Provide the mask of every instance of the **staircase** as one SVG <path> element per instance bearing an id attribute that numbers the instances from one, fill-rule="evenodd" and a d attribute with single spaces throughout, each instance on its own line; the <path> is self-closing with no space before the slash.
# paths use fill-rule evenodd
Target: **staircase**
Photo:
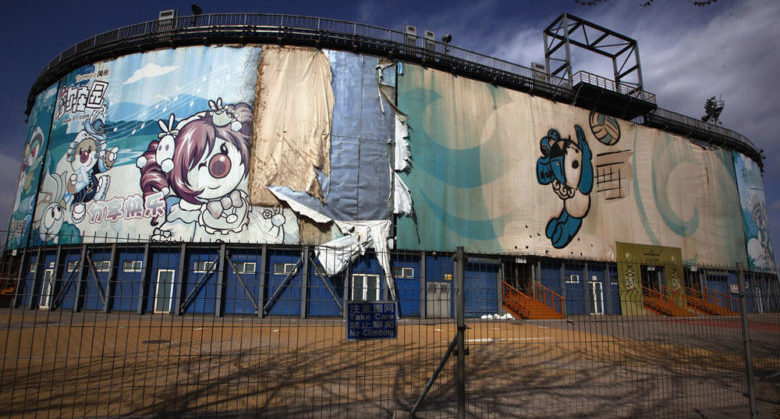
<path id="1" fill-rule="evenodd" d="M 738 302 L 737 299 L 731 296 L 705 287 L 704 292 L 688 287 L 686 290 L 686 296 L 687 304 L 697 310 L 705 314 L 727 316 L 735 316 L 739 315 L 736 310 Z"/>
<path id="2" fill-rule="evenodd" d="M 503 307 L 516 317 L 528 319 L 563 319 L 563 305 L 564 301 L 562 297 L 540 284 L 536 284 L 536 294 L 539 299 L 533 297 L 516 289 L 504 281 L 502 295 Z M 550 302 L 549 306 L 546 302 Z"/>
<path id="3" fill-rule="evenodd" d="M 671 296 L 664 294 L 652 289 L 643 286 L 643 299 L 645 307 L 658 314 L 676 317 L 683 317 L 696 316 L 694 314 L 684 308 L 677 306 Z"/>

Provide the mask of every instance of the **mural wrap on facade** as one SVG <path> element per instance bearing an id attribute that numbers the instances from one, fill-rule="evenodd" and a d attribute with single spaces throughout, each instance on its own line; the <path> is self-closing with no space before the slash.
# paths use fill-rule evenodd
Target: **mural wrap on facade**
<path id="1" fill-rule="evenodd" d="M 22 164 L 18 180 L 13 209 L 10 220 L 7 244 L 7 249 L 14 249 L 25 246 L 28 241 L 28 235 L 31 227 L 40 179 L 41 167 L 43 163 L 45 150 L 47 149 L 57 90 L 56 84 L 41 92 L 37 97 L 28 119 L 27 138 L 22 159 Z"/>
<path id="2" fill-rule="evenodd" d="M 738 153 L 733 153 L 736 174 L 739 187 L 739 197 L 745 228 L 745 237 L 749 267 L 752 270 L 773 272 L 776 270 L 773 246 L 770 235 L 767 209 L 761 171 L 755 162 Z"/>
<path id="3" fill-rule="evenodd" d="M 383 232 L 395 211 L 397 248 L 448 251 L 464 245 L 468 251 L 616 260 L 616 241 L 680 248 L 684 263 L 732 266 L 739 261 L 758 269 L 772 269 L 772 249 L 766 231 L 766 208 L 757 167 L 743 156 L 712 147 L 705 149 L 681 137 L 552 101 L 435 70 L 347 52 L 279 46 L 270 47 L 191 47 L 134 54 L 81 67 L 39 96 L 31 118 L 25 164 L 20 179 L 12 226 L 32 225 L 31 245 L 134 240 L 330 244 L 352 234 L 356 248 L 389 246 L 379 233 L 361 234 L 357 223 L 366 223 Z M 34 177 L 44 158 L 38 150 L 47 150 L 40 180 Z M 10 238 L 9 247 L 19 246 L 22 236 Z M 744 215 L 745 224 L 732 222 Z"/>
<path id="4" fill-rule="evenodd" d="M 60 83 L 43 184 L 35 218 L 38 243 L 76 243 L 84 241 L 168 240 L 185 241 L 257 241 L 271 243 L 298 243 L 298 219 L 288 208 L 253 207 L 248 204 L 249 153 L 253 128 L 253 102 L 260 48 L 192 47 L 135 54 L 83 67 L 66 76 Z"/>
<path id="5" fill-rule="evenodd" d="M 679 248 L 685 263 L 733 266 L 746 260 L 743 225 L 732 221 L 739 218 L 739 200 L 731 153 L 717 148 L 704 149 L 684 138 L 564 104 L 418 66 L 406 65 L 404 74 L 398 76 L 398 105 L 408 117 L 411 169 L 400 176 L 410 191 L 416 217 L 398 217 L 397 226 L 399 248 L 450 251 L 461 245 L 474 252 L 532 254 L 554 257 L 616 260 L 616 241 Z"/>

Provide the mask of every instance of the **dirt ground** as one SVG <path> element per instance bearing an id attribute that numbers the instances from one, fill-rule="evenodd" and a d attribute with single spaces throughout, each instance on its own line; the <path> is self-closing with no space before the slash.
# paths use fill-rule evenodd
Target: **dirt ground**
<path id="1" fill-rule="evenodd" d="M 348 342 L 342 319 L 325 319 L 188 316 L 1 309 L 0 314 L 0 415 L 13 417 L 112 416 L 185 416 L 406 417 L 457 331 L 451 320 L 401 320 L 397 339 Z M 646 317 L 589 316 L 547 321 L 497 320 L 469 320 L 466 333 L 467 409 L 471 417 L 561 417 L 584 416 L 611 417 L 745 417 L 749 413 L 741 325 L 738 318 L 700 317 L 693 319 Z M 761 417 L 776 417 L 780 410 L 780 315 L 768 314 L 751 316 L 751 339 Z M 455 411 L 454 356 L 446 365 L 418 412 L 419 417 L 452 417 Z"/>

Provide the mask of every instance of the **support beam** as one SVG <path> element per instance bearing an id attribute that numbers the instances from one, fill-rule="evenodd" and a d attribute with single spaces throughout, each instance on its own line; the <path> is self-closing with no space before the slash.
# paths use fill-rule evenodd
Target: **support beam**
<path id="1" fill-rule="evenodd" d="M 426 273 L 426 253 L 421 251 L 420 256 L 418 279 L 419 281 L 420 294 L 419 298 L 420 316 L 424 320 L 427 316 L 427 296 Z"/>
<path id="2" fill-rule="evenodd" d="M 559 277 L 561 289 L 561 295 L 564 301 L 562 309 L 563 309 L 563 315 L 566 316 L 566 305 L 565 301 L 566 301 L 567 292 L 565 280 L 565 262 L 561 262 L 560 268 L 560 272 Z"/>
<path id="3" fill-rule="evenodd" d="M 87 245 L 85 243 L 82 247 L 80 257 L 77 268 L 76 286 L 76 290 L 74 300 L 73 312 L 77 312 L 80 310 L 81 300 L 82 283 L 84 278 L 84 267 L 86 260 Z"/>
<path id="4" fill-rule="evenodd" d="M 104 312 L 107 313 L 110 311 L 111 300 L 113 291 L 113 283 L 115 279 L 117 270 L 116 266 L 115 266 L 117 258 L 117 246 L 114 242 L 111 247 L 109 262 L 109 270 L 108 275 L 106 281 L 106 286 L 104 302 L 103 307 Z"/>
<path id="5" fill-rule="evenodd" d="M 304 319 L 308 316 L 307 310 L 308 306 L 307 302 L 308 298 L 308 289 L 310 276 L 309 273 L 309 247 L 304 245 L 302 257 L 303 265 L 303 271 L 301 291 L 301 312 L 300 316 Z"/>
<path id="6" fill-rule="evenodd" d="M 176 279 L 174 279 L 172 286 L 176 287 L 175 295 L 173 304 L 171 305 L 171 309 L 175 315 L 182 315 L 182 292 L 184 285 L 186 276 L 186 243 L 181 243 L 178 264 L 178 274 L 174 278 L 178 277 L 178 287 L 176 284 Z"/>
<path id="7" fill-rule="evenodd" d="M 224 242 L 219 247 L 217 278 L 217 283 L 215 309 L 215 317 L 221 317 L 223 308 L 223 286 L 224 288 L 225 262 L 224 264 L 226 251 Z"/>
<path id="8" fill-rule="evenodd" d="M 497 313 L 502 315 L 506 312 L 503 307 L 502 291 L 503 287 L 503 283 L 505 279 L 504 268 L 504 263 L 499 259 L 499 267 L 496 279 L 496 289 L 497 291 L 496 295 L 497 309 Z"/>
<path id="9" fill-rule="evenodd" d="M 151 260 L 150 245 L 147 241 L 144 246 L 144 250 L 142 264 L 142 268 L 141 279 L 139 285 L 139 293 L 137 303 L 137 309 L 136 311 L 138 315 L 143 314 L 144 305 L 146 297 L 145 293 L 151 271 Z"/>
<path id="10" fill-rule="evenodd" d="M 584 264 L 582 273 L 584 278 L 580 282 L 580 287 L 583 288 L 583 294 L 586 300 L 590 300 L 593 307 L 593 312 L 596 312 L 595 302 L 589 294 L 589 290 L 588 287 L 590 278 L 587 260 Z M 603 288 L 602 290 L 602 296 L 603 294 Z"/>
<path id="11" fill-rule="evenodd" d="M 41 280 L 41 276 L 43 275 L 43 258 L 45 258 L 45 254 L 40 247 L 37 250 L 37 256 L 35 264 L 36 268 L 35 272 L 33 276 L 33 282 L 32 286 L 29 291 L 30 299 L 29 297 L 28 308 L 30 309 L 34 309 L 35 299 L 35 291 L 38 287 Z M 51 287 L 50 294 L 54 292 L 54 280 L 55 276 L 52 274 L 51 283 L 52 283 Z M 17 291 L 18 293 L 21 285 L 20 282 L 17 286 Z M 20 265 L 20 270 L 24 269 L 25 265 Z M 18 306 L 16 300 L 13 306 L 14 308 Z M 23 301 L 24 294 L 22 294 L 21 298 Z"/>
<path id="12" fill-rule="evenodd" d="M 56 294 L 58 278 L 60 278 L 61 272 L 61 268 L 62 246 L 58 245 L 56 250 L 53 275 L 51 279 L 50 304 L 50 311 L 55 309 L 54 300 Z M 45 252 L 42 252 L 43 259 L 39 264 L 39 268 L 45 269 Z"/>
<path id="13" fill-rule="evenodd" d="M 349 295 L 350 273 L 349 264 L 342 279 L 343 285 L 342 293 L 343 295 L 344 307 L 346 307 L 346 304 L 349 300 Z M 345 322 L 348 316 L 347 310 L 342 309 L 342 316 Z"/>
<path id="14" fill-rule="evenodd" d="M 86 254 L 86 261 L 88 268 L 86 275 L 85 281 L 88 282 L 88 277 L 91 275 L 94 281 L 98 291 L 100 298 L 105 302 L 105 293 L 101 284 L 100 283 L 99 276 L 91 256 L 92 252 L 88 251 Z"/>
<path id="15" fill-rule="evenodd" d="M 265 300 L 266 289 L 267 267 L 267 245 L 263 244 L 261 248 L 260 273 L 260 283 L 258 301 L 258 306 L 256 314 L 261 318 L 265 316 L 265 311 L 263 308 Z"/>
<path id="16" fill-rule="evenodd" d="M 17 280 L 12 306 L 14 308 L 18 307 L 18 305 L 20 298 L 20 293 L 24 291 L 22 291 L 22 280 L 23 276 L 24 268 L 26 264 L 27 254 L 27 249 L 23 247 L 17 274 Z M 34 299 L 31 291 L 30 302 Z M 37 278 L 37 270 L 35 275 Z"/>

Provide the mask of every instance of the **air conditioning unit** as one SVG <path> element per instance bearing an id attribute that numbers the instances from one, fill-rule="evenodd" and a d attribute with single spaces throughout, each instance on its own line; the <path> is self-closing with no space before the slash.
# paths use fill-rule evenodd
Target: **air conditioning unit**
<path id="1" fill-rule="evenodd" d="M 169 9 L 165 10 L 161 10 L 158 15 L 158 20 L 162 21 L 163 20 L 173 19 L 177 17 L 177 10 L 175 9 Z"/>
<path id="2" fill-rule="evenodd" d="M 425 40 L 425 46 L 426 50 L 431 51 L 435 51 L 436 47 L 436 42 L 435 34 L 434 32 L 429 30 L 425 30 L 424 34 Z"/>
<path id="3" fill-rule="evenodd" d="M 546 68 L 544 64 L 532 62 L 531 64 L 532 76 L 534 80 L 545 82 L 548 82 L 548 77 Z"/>
<path id="4" fill-rule="evenodd" d="M 175 19 L 177 16 L 177 11 L 174 9 L 168 9 L 166 10 L 161 10 L 158 15 L 158 31 L 165 32 L 173 30 L 175 26 Z"/>
<path id="5" fill-rule="evenodd" d="M 405 32 L 405 44 L 411 46 L 416 46 L 417 34 L 417 30 L 416 26 L 411 25 L 407 25 L 406 24 L 404 34 Z"/>

